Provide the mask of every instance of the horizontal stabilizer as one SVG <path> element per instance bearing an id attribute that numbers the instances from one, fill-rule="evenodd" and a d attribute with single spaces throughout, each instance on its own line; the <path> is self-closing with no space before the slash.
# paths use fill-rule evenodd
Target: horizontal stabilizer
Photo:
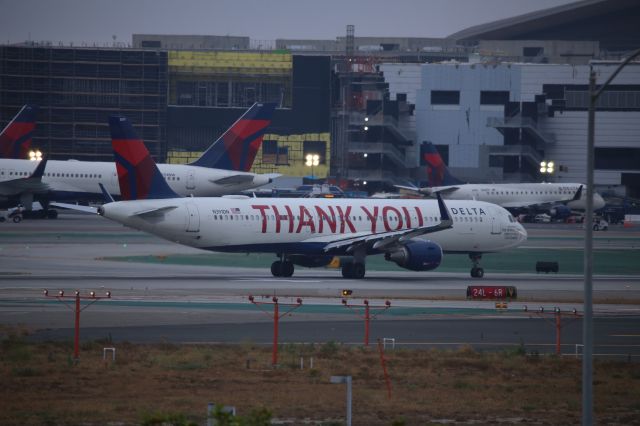
<path id="1" fill-rule="evenodd" d="M 50 205 L 51 206 L 78 211 L 87 213 L 98 214 L 98 209 L 95 207 L 87 206 L 76 204 L 63 203 L 55 202 L 51 202 Z"/>

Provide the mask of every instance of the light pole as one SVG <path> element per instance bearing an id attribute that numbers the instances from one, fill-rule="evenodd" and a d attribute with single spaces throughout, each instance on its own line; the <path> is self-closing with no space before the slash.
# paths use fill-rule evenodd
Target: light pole
<path id="1" fill-rule="evenodd" d="M 593 268 L 593 230 L 592 226 L 593 216 L 594 172 L 595 105 L 597 100 L 605 88 L 629 62 L 640 54 L 640 49 L 637 49 L 617 67 L 603 85 L 596 89 L 596 74 L 592 66 L 590 67 L 589 80 L 588 138 L 587 153 L 587 193 L 585 219 L 587 225 L 585 230 L 584 267 L 584 308 L 583 341 L 584 346 L 582 372 L 582 425 L 593 425 L 593 362 L 592 358 L 593 352 L 593 286 L 592 282 Z"/>
<path id="2" fill-rule="evenodd" d="M 318 154 L 307 154 L 305 158 L 306 160 L 305 165 L 311 167 L 312 174 L 311 175 L 312 180 L 315 180 L 314 173 L 314 167 L 319 165 L 319 158 L 320 158 Z"/>

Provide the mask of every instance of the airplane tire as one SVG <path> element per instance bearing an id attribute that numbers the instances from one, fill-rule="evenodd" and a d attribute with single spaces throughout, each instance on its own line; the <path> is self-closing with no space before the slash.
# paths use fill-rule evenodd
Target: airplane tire
<path id="1" fill-rule="evenodd" d="M 281 266 L 281 261 L 274 261 L 271 266 L 271 272 L 274 277 L 280 277 L 281 275 L 281 270 L 283 270 L 283 268 Z"/>
<path id="2" fill-rule="evenodd" d="M 344 264 L 341 269 L 342 275 L 345 278 L 353 278 L 353 266 L 354 264 L 349 262 Z"/>
<path id="3" fill-rule="evenodd" d="M 355 263 L 353 264 L 352 273 L 352 277 L 356 279 L 363 279 L 365 275 L 366 269 L 365 270 L 365 265 L 361 263 Z"/>
<path id="4" fill-rule="evenodd" d="M 56 219 L 58 216 L 58 211 L 54 209 L 49 209 L 46 214 L 48 219 Z"/>
<path id="5" fill-rule="evenodd" d="M 282 266 L 282 276 L 285 277 L 290 277 L 293 275 L 294 271 L 294 266 L 293 262 L 285 261 Z"/>
<path id="6" fill-rule="evenodd" d="M 481 278 L 484 276 L 484 272 L 483 268 L 477 267 L 472 267 L 470 275 L 474 278 Z"/>

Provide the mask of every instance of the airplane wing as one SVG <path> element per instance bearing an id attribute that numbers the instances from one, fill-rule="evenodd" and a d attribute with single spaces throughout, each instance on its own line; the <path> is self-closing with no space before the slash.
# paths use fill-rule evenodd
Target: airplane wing
<path id="1" fill-rule="evenodd" d="M 51 206 L 68 209 L 71 210 L 79 211 L 87 213 L 98 214 L 98 209 L 95 207 L 87 206 L 76 204 L 65 203 L 55 202 L 51 202 L 50 205 Z"/>
<path id="2" fill-rule="evenodd" d="M 346 252 L 348 253 L 353 251 L 358 247 L 365 245 L 370 246 L 371 249 L 379 250 L 383 250 L 395 245 L 406 241 L 418 236 L 441 231 L 453 227 L 453 221 L 449 212 L 440 195 L 436 193 L 440 212 L 441 220 L 439 224 L 432 226 L 425 226 L 416 228 L 363 235 L 336 240 L 329 243 L 324 247 L 325 253 L 334 249 L 347 247 Z"/>
<path id="3" fill-rule="evenodd" d="M 432 196 L 433 194 L 440 193 L 445 194 L 452 193 L 460 189 L 459 186 L 450 186 L 428 187 L 423 187 L 419 188 L 410 186 L 394 185 L 397 189 L 398 188 L 403 191 L 407 191 L 413 193 L 418 193 L 423 195 Z"/>
<path id="4" fill-rule="evenodd" d="M 27 192 L 34 193 L 44 193 L 49 190 L 49 186 L 41 181 L 47 161 L 47 157 L 43 157 L 33 172 L 30 176 L 8 180 L 0 182 L 0 195 L 7 196 L 13 196 Z"/>
<path id="5" fill-rule="evenodd" d="M 209 179 L 210 182 L 220 185 L 234 185 L 248 183 L 252 182 L 255 177 L 251 174 L 238 174 L 236 175 L 232 175 L 217 179 Z"/>

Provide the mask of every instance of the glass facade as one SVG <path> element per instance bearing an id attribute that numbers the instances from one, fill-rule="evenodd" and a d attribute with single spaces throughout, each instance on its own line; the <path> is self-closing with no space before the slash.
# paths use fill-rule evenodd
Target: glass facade
<path id="1" fill-rule="evenodd" d="M 167 53 L 160 51 L 125 49 L 70 48 L 18 46 L 0 46 L 0 122 L 7 123 L 24 104 L 33 104 L 39 107 L 38 119 L 32 145 L 48 155 L 52 159 L 66 159 L 73 158 L 81 160 L 112 161 L 113 157 L 108 122 L 109 115 L 120 114 L 128 117 L 154 157 L 163 161 L 166 154 L 167 62 Z"/>

